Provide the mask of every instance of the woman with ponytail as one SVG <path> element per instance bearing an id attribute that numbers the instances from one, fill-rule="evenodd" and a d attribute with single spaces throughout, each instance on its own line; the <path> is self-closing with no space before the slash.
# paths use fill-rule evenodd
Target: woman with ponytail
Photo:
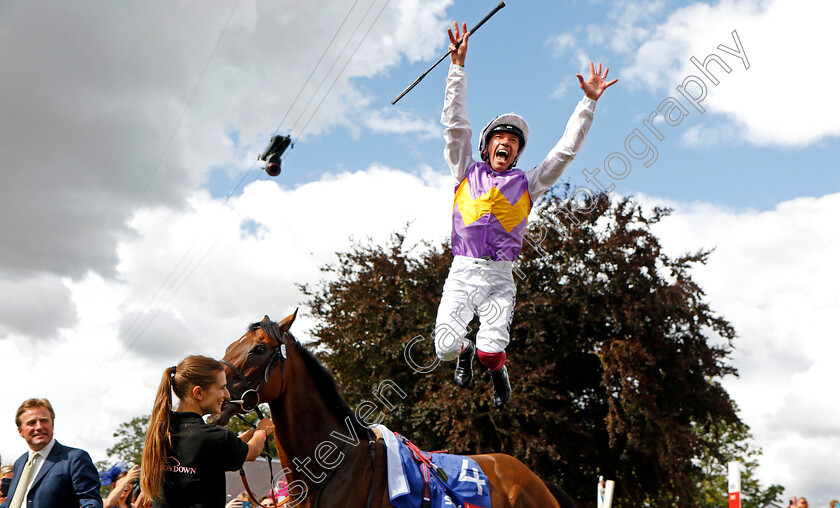
<path id="1" fill-rule="evenodd" d="M 225 501 L 225 471 L 236 471 L 246 461 L 252 461 L 262 452 L 268 432 L 274 432 L 270 419 L 261 420 L 256 431 L 250 430 L 237 436 L 225 428 L 205 423 L 201 416 L 220 413 L 224 403 L 230 397 L 222 364 L 212 358 L 196 355 L 187 357 L 177 365 L 164 371 L 151 414 L 142 459 L 141 488 L 145 498 L 152 500 L 154 508 L 183 507 L 223 508 Z M 173 394 L 178 400 L 178 410 L 172 410 Z"/>

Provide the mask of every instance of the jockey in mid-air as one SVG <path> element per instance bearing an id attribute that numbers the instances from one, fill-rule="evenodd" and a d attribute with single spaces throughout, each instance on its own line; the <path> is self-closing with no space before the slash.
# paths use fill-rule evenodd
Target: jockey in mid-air
<path id="1" fill-rule="evenodd" d="M 454 258 L 444 286 L 435 326 L 435 344 L 437 356 L 444 361 L 456 360 L 455 383 L 462 388 L 470 387 L 473 375 L 472 365 L 476 350 L 479 361 L 489 369 L 494 388 L 493 403 L 499 409 L 506 404 L 511 394 L 505 351 L 510 339 L 509 330 L 514 308 L 516 289 L 512 272 L 512 263 L 520 253 L 531 205 L 559 179 L 566 167 L 582 148 L 594 115 L 595 106 L 602 93 L 618 80 L 606 81 L 609 67 L 601 74 L 601 64 L 590 63 L 590 75 L 587 81 L 577 73 L 584 94 L 569 120 L 562 138 L 539 165 L 528 171 L 515 168 L 516 163 L 528 141 L 529 127 L 521 116 L 511 113 L 495 117 L 481 131 L 479 142 L 480 161 L 473 160 L 471 145 L 472 130 L 466 112 L 466 73 L 464 68 L 470 34 L 465 23 L 460 31 L 457 21 L 449 31 L 451 63 L 446 84 L 442 121 L 446 145 L 444 155 L 456 183 L 452 222 L 451 248 Z M 467 339 L 468 325 L 476 313 L 479 317 L 479 327 L 476 338 L 477 346 Z M 464 41 L 456 48 L 455 44 L 462 36 Z"/>

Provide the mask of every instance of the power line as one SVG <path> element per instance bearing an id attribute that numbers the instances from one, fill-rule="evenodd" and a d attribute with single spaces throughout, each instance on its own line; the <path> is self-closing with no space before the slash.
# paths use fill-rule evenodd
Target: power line
<path id="1" fill-rule="evenodd" d="M 387 6 L 390 2 L 390 0 L 386 0 L 373 22 L 369 27 L 364 36 L 354 50 L 350 57 L 334 80 L 305 125 L 298 136 L 302 136 L 311 121 L 320 108 L 338 80 L 343 73 L 370 32 Z"/>
<path id="2" fill-rule="evenodd" d="M 144 188 L 135 209 L 139 208 L 144 200 L 150 186 L 160 168 L 172 142 L 179 129 L 182 122 L 189 108 L 201 82 L 218 48 L 222 38 L 228 27 L 234 14 L 238 7 L 240 0 L 236 0 L 218 37 L 212 51 L 203 68 L 196 83 L 193 88 L 173 130 L 156 165 L 153 170 L 151 175 Z"/>
<path id="3" fill-rule="evenodd" d="M 89 398 L 93 388 L 115 368 L 161 312 L 170 302 L 221 239 L 221 233 L 213 242 L 207 241 L 195 252 L 198 241 L 194 242 L 172 269 L 142 310 L 131 322 L 124 334 L 127 340 L 121 353 L 117 347 L 107 361 L 101 362 L 94 374 L 71 401 L 69 419 L 73 417 L 78 407 Z M 386 0 L 379 12 L 334 80 L 305 125 L 303 133 L 364 41 L 390 1 Z M 277 130 L 291 111 L 299 97 L 332 45 L 357 4 L 356 0 L 350 9 L 290 106 Z M 236 209 L 228 204 L 233 195 L 256 165 L 256 161 L 228 195 L 218 209 L 217 214 L 226 208 L 241 216 Z M 198 87 L 197 83 L 169 141 L 164 150 L 164 156 L 172 140 Z M 235 5 L 211 53 L 211 60 L 217 49 L 222 36 L 236 9 Z M 163 159 L 162 155 L 145 189 L 137 206 L 141 203 Z M 346 49 L 358 29 L 358 25 L 337 58 L 336 63 Z M 200 82 L 209 65 L 209 59 L 198 81 Z M 363 18 L 367 16 L 376 0 L 373 0 Z M 335 67 L 334 63 L 326 75 Z M 155 306 L 153 313 L 148 312 Z M 109 367 L 102 367 L 107 363 Z"/>
<path id="4" fill-rule="evenodd" d="M 238 7 L 240 0 L 236 0 L 233 5 L 210 53 L 179 117 L 164 147 L 162 152 L 147 181 L 133 209 L 137 211 L 145 200 L 149 189 L 165 159 L 176 135 L 179 130 L 187 111 L 190 107 L 198 89 L 219 47 L 221 41 Z M 76 408 L 75 400 L 88 389 L 87 387 L 95 382 L 97 375 L 88 378 L 87 382 L 72 401 L 70 407 Z M 104 360 L 94 372 L 99 372 L 105 362 Z M 116 250 L 112 255 L 112 262 L 114 262 L 116 257 Z M 72 417 L 74 409 L 71 409 L 71 413 L 68 417 Z"/>
<path id="5" fill-rule="evenodd" d="M 278 132 L 302 93 L 311 79 L 323 59 L 332 45 L 336 38 L 358 3 L 359 0 L 355 0 L 355 1 L 345 16 L 344 19 L 334 34 L 332 38 L 304 83 L 301 87 L 289 108 L 281 120 L 274 132 Z"/>
<path id="6" fill-rule="evenodd" d="M 291 132 L 293 132 L 314 98 L 318 93 L 329 75 L 335 67 L 348 47 L 354 36 L 355 36 L 362 24 L 358 23 L 348 39 L 345 43 L 341 51 L 338 55 L 329 69 L 325 74 L 315 91 L 310 97 L 309 100 L 301 111 L 292 127 Z M 369 13 L 376 1 L 377 0 L 372 0 L 367 9 L 362 17 L 363 20 Z M 352 59 L 353 55 L 349 58 Z"/>
<path id="7" fill-rule="evenodd" d="M 288 109 L 279 123 L 273 134 L 280 132 L 282 126 L 288 116 L 296 104 L 302 93 L 305 89 L 339 34 L 355 8 L 360 0 L 355 0 L 350 8 L 345 15 L 344 18 L 332 37 L 330 41 L 321 54 L 317 62 L 299 90 L 297 94 L 290 104 Z M 240 188 L 245 180 L 253 171 L 257 164 L 255 161 L 243 174 L 239 181 L 237 182 L 228 194 L 224 201 L 225 204 Z"/>

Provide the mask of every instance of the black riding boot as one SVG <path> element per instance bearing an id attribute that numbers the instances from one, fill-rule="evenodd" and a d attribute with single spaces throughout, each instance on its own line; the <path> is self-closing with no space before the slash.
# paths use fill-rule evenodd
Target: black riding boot
<path id="1" fill-rule="evenodd" d="M 468 388 L 471 383 L 473 375 L 473 370 L 472 365 L 475 354 L 475 345 L 469 340 L 465 340 L 467 345 L 459 355 L 456 366 L 454 376 L 456 384 L 462 388 Z"/>
<path id="2" fill-rule="evenodd" d="M 508 402 L 511 396 L 511 388 L 507 370 L 505 365 L 501 369 L 494 371 L 490 371 L 494 389 L 493 398 L 493 402 L 495 407 L 500 409 Z"/>

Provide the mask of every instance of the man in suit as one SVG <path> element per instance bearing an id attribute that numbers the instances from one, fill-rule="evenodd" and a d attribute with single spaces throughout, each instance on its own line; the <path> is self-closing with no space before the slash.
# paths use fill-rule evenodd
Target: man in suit
<path id="1" fill-rule="evenodd" d="M 6 501 L 0 508 L 103 508 L 103 503 L 99 492 L 100 484 L 98 473 L 88 453 L 83 450 L 64 446 L 53 439 L 54 412 L 49 400 L 32 398 L 23 402 L 17 411 L 15 420 L 19 433 L 25 440 L 30 450 L 22 455 L 14 464 L 14 476 Z"/>

